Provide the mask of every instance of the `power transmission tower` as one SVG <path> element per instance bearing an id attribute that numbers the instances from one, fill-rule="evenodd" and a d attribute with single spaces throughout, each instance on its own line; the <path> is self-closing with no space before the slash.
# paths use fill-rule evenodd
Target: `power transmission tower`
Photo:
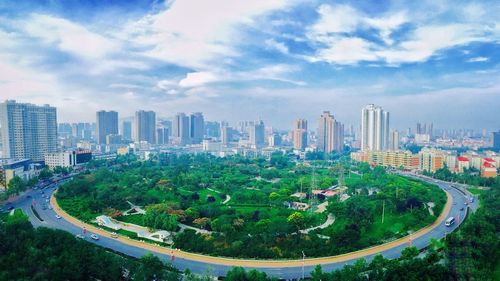
<path id="1" fill-rule="evenodd" d="M 313 199 L 313 190 L 317 189 L 317 185 L 316 170 L 315 166 L 313 166 L 311 182 L 310 188 L 309 201 L 310 211 L 312 214 L 313 205 L 312 207 Z"/>

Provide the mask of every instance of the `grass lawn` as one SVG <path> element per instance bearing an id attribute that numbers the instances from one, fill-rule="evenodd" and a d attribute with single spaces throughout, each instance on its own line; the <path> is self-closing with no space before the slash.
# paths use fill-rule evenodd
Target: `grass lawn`
<path id="1" fill-rule="evenodd" d="M 486 190 L 484 190 L 477 188 L 470 187 L 466 189 L 471 193 L 475 195 L 480 195 Z"/>
<path id="2" fill-rule="evenodd" d="M 120 216 L 116 218 L 118 220 L 127 223 L 129 223 L 137 225 L 144 226 L 143 219 L 143 215 L 141 214 L 135 214 L 137 215 Z"/>

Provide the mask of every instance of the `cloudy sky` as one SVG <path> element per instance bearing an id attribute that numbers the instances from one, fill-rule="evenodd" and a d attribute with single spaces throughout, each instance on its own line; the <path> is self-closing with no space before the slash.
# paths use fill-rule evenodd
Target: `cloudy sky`
<path id="1" fill-rule="evenodd" d="M 90 1 L 0 1 L 0 98 L 40 104 L 48 103 L 58 107 L 59 121 L 95 121 L 95 111 L 102 109 L 119 111 L 120 117 L 132 116 L 134 111 L 140 109 L 155 110 L 161 116 L 169 117 L 180 111 L 203 111 L 207 119 L 233 122 L 261 118 L 269 125 L 288 129 L 295 118 L 308 118 L 313 124 L 323 110 L 329 110 L 341 121 L 347 124 L 359 124 L 361 106 L 372 102 L 391 112 L 391 126 L 403 129 L 418 122 L 434 122 L 436 128 L 485 128 L 491 130 L 500 128 L 500 1 L 318 1 L 238 0 L 126 1 L 98 0 Z"/>

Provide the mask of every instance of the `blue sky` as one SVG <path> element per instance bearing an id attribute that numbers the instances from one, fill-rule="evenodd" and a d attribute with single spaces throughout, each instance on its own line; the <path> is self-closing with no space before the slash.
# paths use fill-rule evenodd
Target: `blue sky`
<path id="1" fill-rule="evenodd" d="M 208 120 L 226 120 L 232 122 L 261 118 L 269 125 L 281 128 L 290 128 L 294 118 L 308 118 L 313 125 L 323 110 L 330 110 L 341 122 L 359 125 L 360 111 L 365 104 L 374 103 L 391 112 L 391 127 L 403 129 L 418 122 L 434 122 L 436 128 L 484 128 L 493 130 L 500 129 L 500 1 L 283 1 L 271 0 L 237 1 L 233 0 L 193 1 L 97 1 L 0 1 L 0 99 L 13 99 L 40 104 L 49 103 L 58 107 L 59 121 L 93 121 L 98 109 L 118 110 L 121 117 L 132 116 L 136 109 L 156 110 L 160 116 L 169 117 L 180 111 L 203 111 Z"/>

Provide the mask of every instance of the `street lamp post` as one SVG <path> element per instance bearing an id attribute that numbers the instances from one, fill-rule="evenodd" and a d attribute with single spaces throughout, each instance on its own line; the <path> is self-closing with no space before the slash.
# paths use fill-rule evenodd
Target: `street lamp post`
<path id="1" fill-rule="evenodd" d="M 302 280 L 305 280 L 305 254 L 303 250 L 302 253 L 303 257 L 302 270 Z"/>

